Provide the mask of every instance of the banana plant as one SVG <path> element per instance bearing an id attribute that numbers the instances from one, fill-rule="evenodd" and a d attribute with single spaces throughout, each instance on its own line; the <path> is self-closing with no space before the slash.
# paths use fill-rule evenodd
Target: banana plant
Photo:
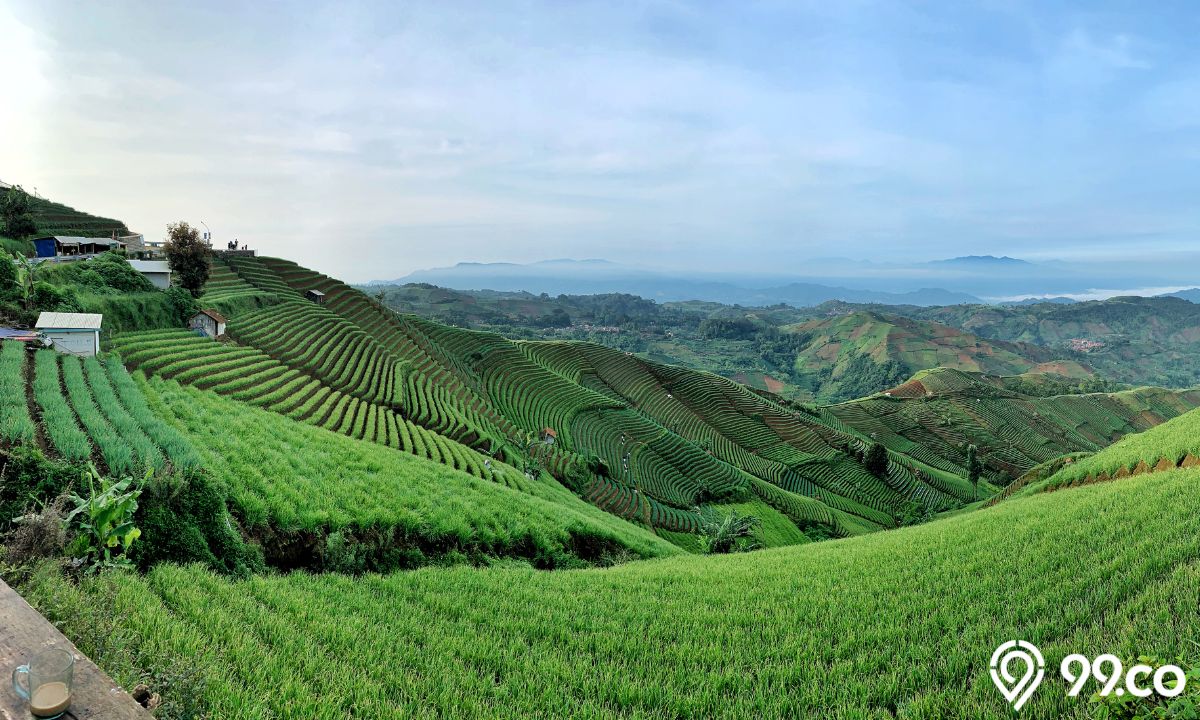
<path id="1" fill-rule="evenodd" d="M 92 464 L 89 469 L 82 474 L 88 485 L 88 496 L 73 494 L 68 498 L 75 506 L 63 521 L 67 529 L 78 533 L 68 549 L 71 555 L 91 573 L 110 568 L 131 567 L 128 551 L 142 533 L 133 523 L 143 486 L 153 473 L 148 471 L 146 477 L 135 487 L 132 476 L 113 481 L 102 477 Z"/>

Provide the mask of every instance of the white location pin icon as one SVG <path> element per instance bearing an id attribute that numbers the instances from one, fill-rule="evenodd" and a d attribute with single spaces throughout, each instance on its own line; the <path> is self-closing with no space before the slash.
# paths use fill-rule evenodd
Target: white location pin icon
<path id="1" fill-rule="evenodd" d="M 1040 684 L 1044 677 L 1044 658 L 1037 647 L 1025 641 L 1011 640 L 1000 645 L 992 655 L 990 663 L 990 675 L 995 685 L 1015 710 L 1020 710 Z M 1013 671 L 1013 664 L 1023 665 L 1023 672 L 1019 677 Z"/>

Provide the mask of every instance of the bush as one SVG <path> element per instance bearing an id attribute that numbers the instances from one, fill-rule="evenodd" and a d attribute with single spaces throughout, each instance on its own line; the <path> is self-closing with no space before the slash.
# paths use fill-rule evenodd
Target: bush
<path id="1" fill-rule="evenodd" d="M 200 305 L 191 293 L 181 287 L 173 286 L 165 292 L 168 307 L 177 325 L 185 326 L 189 321 L 200 309 Z"/>
<path id="2" fill-rule="evenodd" d="M 146 569 L 159 562 L 174 562 L 182 564 L 200 562 L 219 572 L 244 577 L 263 568 L 261 549 L 244 542 L 228 511 L 225 496 L 211 478 L 199 471 L 163 475 L 151 479 L 144 488 L 136 521 L 142 531 L 142 539 L 132 556 L 139 568 Z"/>
<path id="3" fill-rule="evenodd" d="M 59 287 L 40 280 L 34 283 L 31 299 L 32 305 L 39 310 L 55 312 L 82 312 L 76 291 L 70 287 Z"/>
<path id="4" fill-rule="evenodd" d="M 3 560 L 6 564 L 21 571 L 28 571 L 40 561 L 61 555 L 66 545 L 67 539 L 64 522 L 65 497 L 61 496 L 54 501 L 35 512 L 28 513 L 13 519 L 13 529 L 5 535 Z"/>
<path id="5" fill-rule="evenodd" d="M 78 470 L 65 462 L 48 460 L 37 448 L 29 446 L 19 446 L 7 451 L 0 451 L 0 533 L 9 530 L 15 518 L 26 513 L 35 503 L 48 501 L 67 490 L 78 477 Z"/>

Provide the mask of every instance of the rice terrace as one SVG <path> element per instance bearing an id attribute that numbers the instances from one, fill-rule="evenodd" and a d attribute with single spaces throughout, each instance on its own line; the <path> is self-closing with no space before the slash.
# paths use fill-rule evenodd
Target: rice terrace
<path id="1" fill-rule="evenodd" d="M 13 678 L 0 692 L 0 718 L 223 720 L 459 718 L 1140 720 L 1200 718 L 1200 256 L 1190 198 L 1194 133 L 1177 97 L 1197 59 L 1188 9 L 879 2 L 830 7 L 749 3 L 452 3 L 71 5 L 0 0 L 0 63 L 11 77 L 0 112 L 0 240 L 0 667 Z"/>

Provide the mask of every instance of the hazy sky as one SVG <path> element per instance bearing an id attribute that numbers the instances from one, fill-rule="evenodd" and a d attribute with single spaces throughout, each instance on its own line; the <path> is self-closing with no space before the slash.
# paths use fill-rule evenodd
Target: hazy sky
<path id="1" fill-rule="evenodd" d="M 1193 3 L 1011 2 L 617 3 L 547 2 L 409 3 L 0 2 L 0 176 L 82 209 L 121 218 L 137 231 L 160 237 L 171 220 L 207 221 L 219 243 L 233 237 L 349 280 L 396 277 L 417 268 L 456 262 L 584 257 L 687 269 L 802 270 L 805 257 L 836 256 L 889 260 L 989 253 L 1035 258 L 1180 249 L 1200 231 L 1200 14 Z"/>

